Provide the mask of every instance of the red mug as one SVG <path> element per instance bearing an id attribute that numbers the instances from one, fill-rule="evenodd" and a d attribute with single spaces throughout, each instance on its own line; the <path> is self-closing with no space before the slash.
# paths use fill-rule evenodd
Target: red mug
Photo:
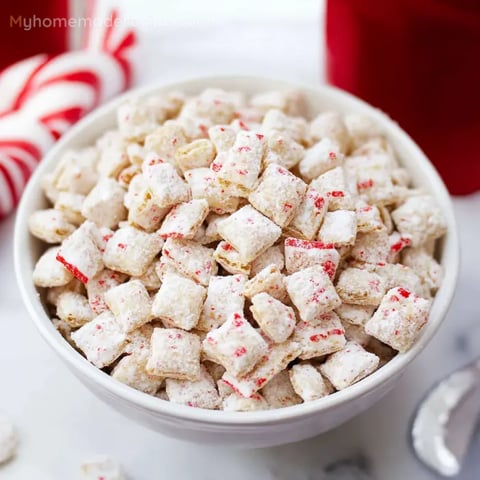
<path id="1" fill-rule="evenodd" d="M 327 0 L 326 19 L 327 78 L 329 82 L 360 97 L 389 114 L 416 140 L 439 171 L 452 194 L 467 194 L 480 190 L 480 2 L 476 0 Z"/>

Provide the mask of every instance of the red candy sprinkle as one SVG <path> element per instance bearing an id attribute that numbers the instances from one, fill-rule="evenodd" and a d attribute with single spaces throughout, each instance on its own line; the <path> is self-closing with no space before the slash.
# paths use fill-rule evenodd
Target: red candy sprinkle
<path id="1" fill-rule="evenodd" d="M 217 163 L 216 164 L 215 162 L 211 164 L 211 169 L 215 172 L 217 172 L 221 170 L 222 166 L 221 164 Z"/>
<path id="2" fill-rule="evenodd" d="M 325 202 L 324 198 L 320 197 L 319 197 L 315 199 L 314 204 L 315 208 L 320 209 L 322 209 L 324 206 Z"/>
<path id="3" fill-rule="evenodd" d="M 405 298 L 407 298 L 412 294 L 409 291 L 400 287 L 399 289 L 398 287 L 398 291 L 401 296 Z"/>
<path id="4" fill-rule="evenodd" d="M 315 248 L 324 249 L 333 249 L 334 247 L 333 243 L 326 243 L 319 241 L 313 241 L 297 239 L 292 237 L 290 237 L 285 240 L 285 246 L 298 247 L 298 248 L 311 249 Z"/>
<path id="5" fill-rule="evenodd" d="M 330 191 L 332 192 L 328 192 L 328 196 L 336 198 L 339 198 L 344 197 L 344 192 L 342 191 Z"/>
<path id="6" fill-rule="evenodd" d="M 222 244 L 222 249 L 226 251 L 230 251 L 234 249 L 233 248 L 229 243 L 226 243 Z"/>
<path id="7" fill-rule="evenodd" d="M 236 313 L 234 313 L 234 319 L 233 323 L 235 327 L 239 327 L 243 326 L 244 323 L 240 314 Z"/>
<path id="8" fill-rule="evenodd" d="M 247 152 L 251 151 L 251 147 L 247 146 L 242 146 L 238 148 L 238 152 Z"/>
<path id="9" fill-rule="evenodd" d="M 357 183 L 357 188 L 360 190 L 370 188 L 372 188 L 374 184 L 374 182 L 372 179 L 368 179 L 368 180 L 360 182 Z"/>
<path id="10" fill-rule="evenodd" d="M 330 260 L 326 260 L 322 265 L 322 266 L 324 270 L 332 280 L 335 275 L 336 271 L 336 266 L 334 262 Z"/>
<path id="11" fill-rule="evenodd" d="M 243 346 L 238 348 L 237 348 L 234 353 L 234 356 L 238 358 L 246 354 L 247 352 L 246 348 Z"/>
<path id="12" fill-rule="evenodd" d="M 117 247 L 123 250 L 127 248 L 127 245 L 123 243 L 120 243 L 116 246 L 119 246 Z"/>
<path id="13" fill-rule="evenodd" d="M 204 124 L 200 124 L 198 127 L 204 137 L 208 136 L 208 129 Z"/>
<path id="14" fill-rule="evenodd" d="M 71 264 L 65 260 L 63 256 L 60 255 L 60 253 L 57 253 L 56 258 L 56 260 L 63 264 L 65 268 L 69 271 L 79 280 L 83 283 L 86 284 L 88 283 L 88 277 L 85 276 L 75 265 Z"/>
<path id="15" fill-rule="evenodd" d="M 257 133 L 256 136 L 259 140 L 262 140 L 264 137 L 264 135 Z"/>
<path id="16" fill-rule="evenodd" d="M 266 378 L 261 377 L 256 380 L 256 384 L 259 388 L 260 387 L 265 384 L 267 380 L 266 379 Z"/>

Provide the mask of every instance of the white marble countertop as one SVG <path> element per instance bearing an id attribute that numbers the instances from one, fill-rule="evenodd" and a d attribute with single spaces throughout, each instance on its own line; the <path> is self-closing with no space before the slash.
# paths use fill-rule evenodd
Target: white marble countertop
<path id="1" fill-rule="evenodd" d="M 463 257 L 458 291 L 447 319 L 432 342 L 413 364 L 394 390 L 370 410 L 337 429 L 314 439 L 287 446 L 255 450 L 236 450 L 183 443 L 152 432 L 121 416 L 97 399 L 78 382 L 37 334 L 23 306 L 14 280 L 12 254 L 13 217 L 0 224 L 0 410 L 12 418 L 19 430 L 21 441 L 16 460 L 0 470 L 1 480 L 42 480 L 77 479 L 79 463 L 87 457 L 101 453 L 112 455 L 123 463 L 131 480 L 151 480 L 155 478 L 174 478 L 178 480 L 243 480 L 247 479 L 284 480 L 405 480 L 430 480 L 438 478 L 417 463 L 408 445 L 408 425 L 416 404 L 430 386 L 443 375 L 468 361 L 480 352 L 480 247 L 480 194 L 455 200 Z M 321 67 L 320 16 L 317 1 L 301 0 L 294 15 L 282 1 L 276 15 L 268 15 L 268 5 L 273 8 L 273 1 L 267 1 L 258 17 L 254 16 L 256 1 L 246 0 L 241 11 L 210 0 L 204 4 L 202 22 L 186 22 L 187 15 L 167 13 L 165 25 L 145 30 L 140 59 L 149 59 L 140 63 L 141 83 L 214 73 L 250 73 L 315 82 L 322 78 Z M 471 454 L 472 460 L 459 478 L 463 480 L 478 480 L 480 468 L 480 440 L 478 436 Z M 194 2 L 177 0 L 185 13 Z M 139 0 L 135 8 L 147 8 L 148 0 Z M 346 460 L 356 465 L 353 469 L 340 462 Z M 204 8 L 211 8 L 211 15 L 205 14 Z M 129 14 L 139 14 L 130 6 Z M 195 15 L 189 9 L 188 19 Z"/>

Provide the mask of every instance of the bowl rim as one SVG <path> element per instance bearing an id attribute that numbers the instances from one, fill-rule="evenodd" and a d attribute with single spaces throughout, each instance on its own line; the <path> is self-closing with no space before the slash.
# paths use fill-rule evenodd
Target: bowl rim
<path id="1" fill-rule="evenodd" d="M 181 420 L 205 423 L 219 426 L 240 425 L 247 426 L 271 424 L 328 411 L 350 401 L 366 395 L 377 387 L 400 374 L 427 345 L 443 321 L 454 294 L 459 268 L 459 242 L 453 207 L 450 196 L 438 173 L 422 151 L 405 131 L 384 113 L 360 99 L 338 88 L 326 85 L 312 85 L 302 82 L 248 75 L 215 75 L 203 77 L 188 77 L 176 81 L 156 82 L 130 90 L 91 112 L 73 126 L 48 152 L 32 176 L 23 194 L 17 213 L 14 234 L 14 264 L 17 281 L 23 301 L 35 325 L 44 339 L 71 369 L 82 374 L 89 381 L 125 401 L 155 413 Z M 393 136 L 412 151 L 427 172 L 430 183 L 430 193 L 441 200 L 448 226 L 444 248 L 444 255 L 448 262 L 443 282 L 433 304 L 429 317 L 435 317 L 422 332 L 410 350 L 405 353 L 398 353 L 392 360 L 370 375 L 345 389 L 317 400 L 283 408 L 249 412 L 229 412 L 194 408 L 169 402 L 136 390 L 114 379 L 90 363 L 60 336 L 44 310 L 31 278 L 32 271 L 24 254 L 29 242 L 28 218 L 31 196 L 40 189 L 39 181 L 42 174 L 52 168 L 58 152 L 65 148 L 71 141 L 81 135 L 82 129 L 109 114 L 121 103 L 127 99 L 153 94 L 158 90 L 200 89 L 228 82 L 238 82 L 246 84 L 271 84 L 270 89 L 283 89 L 306 90 L 313 94 L 327 94 L 340 103 L 345 102 L 372 115 Z M 263 86 L 257 91 L 266 91 Z"/>

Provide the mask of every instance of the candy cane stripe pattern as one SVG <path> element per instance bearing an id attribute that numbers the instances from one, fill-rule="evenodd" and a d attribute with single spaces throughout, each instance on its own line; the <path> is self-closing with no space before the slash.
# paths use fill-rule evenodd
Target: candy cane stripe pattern
<path id="1" fill-rule="evenodd" d="M 103 102 L 129 87 L 132 81 L 131 51 L 137 42 L 134 32 L 119 25 L 117 11 L 106 9 L 91 1 L 94 5 L 91 19 L 95 18 L 94 26 L 89 30 L 85 49 L 54 56 L 40 54 L 17 63 L 0 72 L 0 90 L 2 94 L 0 101 L 0 220 L 14 209 L 31 174 L 38 163 L 53 144 L 63 133 L 88 112 Z"/>

